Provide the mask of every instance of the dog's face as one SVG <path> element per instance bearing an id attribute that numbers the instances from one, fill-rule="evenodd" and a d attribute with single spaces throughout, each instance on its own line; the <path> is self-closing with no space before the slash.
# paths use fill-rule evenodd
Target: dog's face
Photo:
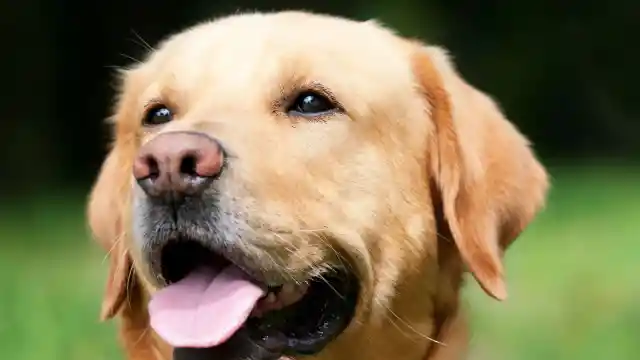
<path id="1" fill-rule="evenodd" d="M 123 86 L 114 119 L 115 140 L 93 192 L 89 210 L 90 224 L 98 240 L 111 251 L 112 267 L 102 315 L 111 317 L 129 296 L 126 284 L 131 268 L 143 292 L 154 295 L 149 307 L 151 325 L 163 339 L 184 353 L 205 351 L 213 358 L 276 358 L 281 355 L 320 354 L 348 327 L 352 334 L 384 317 L 407 292 L 399 290 L 409 285 L 427 293 L 419 300 L 428 303 L 438 289 L 437 213 L 440 207 L 457 250 L 486 291 L 498 298 L 505 296 L 500 259 L 502 250 L 516 237 L 543 203 L 546 175 L 517 131 L 503 118 L 491 100 L 459 79 L 442 51 L 403 40 L 375 24 L 300 13 L 240 15 L 204 24 L 167 39 L 146 61 L 124 72 Z"/>

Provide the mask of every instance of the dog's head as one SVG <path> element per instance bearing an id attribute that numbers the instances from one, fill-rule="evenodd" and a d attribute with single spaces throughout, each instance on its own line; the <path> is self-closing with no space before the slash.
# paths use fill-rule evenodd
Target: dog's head
<path id="1" fill-rule="evenodd" d="M 123 84 L 113 120 L 115 139 L 91 196 L 88 219 L 96 238 L 110 253 L 111 264 L 102 317 L 112 317 L 135 291 L 152 294 L 150 325 L 168 342 L 178 348 L 203 348 L 224 353 L 227 358 L 243 358 L 238 349 L 262 358 L 327 352 L 330 344 L 376 326 L 389 312 L 404 313 L 414 328 L 432 332 L 433 303 L 438 292 L 458 290 L 453 282 L 444 290 L 436 283 L 447 276 L 439 266 L 438 221 L 441 217 L 457 253 L 487 293 L 502 300 L 506 295 L 501 258 L 503 250 L 516 238 L 542 205 L 547 185 L 546 173 L 536 160 L 523 136 L 506 120 L 491 99 L 461 79 L 441 49 L 402 39 L 376 24 L 294 12 L 238 15 L 197 26 L 166 40 L 145 61 L 123 72 Z M 131 273 L 138 285 L 127 286 Z"/>

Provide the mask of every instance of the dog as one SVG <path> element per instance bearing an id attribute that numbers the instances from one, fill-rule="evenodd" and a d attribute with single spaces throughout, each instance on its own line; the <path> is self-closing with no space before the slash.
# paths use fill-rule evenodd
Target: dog
<path id="1" fill-rule="evenodd" d="M 93 236 L 109 255 L 109 270 L 101 311 L 101 319 L 120 318 L 119 334 L 127 360 L 262 360 L 307 358 L 317 360 L 444 360 L 465 358 L 468 352 L 465 315 L 459 299 L 464 275 L 469 271 L 488 295 L 499 300 L 507 298 L 502 254 L 545 205 L 549 175 L 520 131 L 506 119 L 496 102 L 461 77 L 444 49 L 400 36 L 374 21 L 360 21 L 300 11 L 237 14 L 194 26 L 166 39 L 141 62 L 123 71 L 113 118 L 113 141 L 90 195 L 87 217 Z"/>

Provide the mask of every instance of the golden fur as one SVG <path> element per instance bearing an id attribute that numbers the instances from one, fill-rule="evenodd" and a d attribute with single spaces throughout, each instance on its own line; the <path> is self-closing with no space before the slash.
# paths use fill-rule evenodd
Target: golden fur
<path id="1" fill-rule="evenodd" d="M 121 317 L 120 334 L 128 360 L 170 360 L 171 349 L 149 329 L 146 302 L 155 289 L 135 241 L 135 198 L 140 195 L 130 172 L 139 146 L 161 133 L 179 130 L 201 131 L 221 139 L 237 156 L 238 162 L 224 181 L 226 205 L 249 216 L 241 225 L 258 235 L 243 243 L 243 249 L 270 276 L 302 277 L 347 261 L 359 277 L 363 290 L 355 319 L 346 331 L 313 359 L 350 360 L 439 360 L 463 358 L 466 350 L 466 328 L 458 300 L 464 270 L 470 271 L 489 295 L 501 300 L 507 296 L 501 256 L 544 204 L 548 176 L 517 129 L 509 123 L 491 98 L 461 79 L 444 50 L 400 37 L 374 22 L 361 22 L 300 12 L 237 15 L 198 25 L 166 40 L 143 62 L 123 72 L 123 83 L 113 119 L 114 140 L 91 195 L 88 210 L 89 223 L 96 239 L 109 254 L 110 264 L 101 318 Z M 320 84 L 331 92 L 347 111 L 323 121 L 294 120 L 275 110 L 283 93 Z M 177 119 L 154 131 L 142 128 L 141 121 L 146 105 L 157 100 L 173 106 Z"/>

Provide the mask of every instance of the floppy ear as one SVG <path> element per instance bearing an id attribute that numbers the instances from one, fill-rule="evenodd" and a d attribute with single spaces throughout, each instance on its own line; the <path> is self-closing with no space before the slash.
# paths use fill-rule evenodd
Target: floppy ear
<path id="1" fill-rule="evenodd" d="M 120 318 L 120 340 L 123 345 L 127 359 L 161 359 L 159 345 L 155 340 L 154 333 L 150 332 L 148 314 L 145 308 L 148 300 L 141 282 L 134 270 L 132 257 L 129 252 L 127 239 L 131 226 L 130 221 L 132 182 L 132 161 L 138 142 L 136 131 L 138 115 L 136 109 L 136 95 L 140 92 L 140 83 L 136 81 L 135 70 L 126 70 L 121 72 L 122 87 L 114 116 L 115 141 L 103 164 L 90 196 L 87 212 L 89 225 L 96 241 L 103 247 L 109 259 L 109 268 L 106 286 L 102 304 L 101 320 L 113 318 L 117 313 Z"/>
<path id="2" fill-rule="evenodd" d="M 136 98 L 132 94 L 139 93 L 139 83 L 136 78 L 136 69 L 118 71 L 120 87 L 119 96 L 116 102 L 115 115 L 112 119 L 112 128 L 115 133 L 115 140 L 101 167 L 98 177 L 91 192 L 87 212 L 89 226 L 95 239 L 106 252 L 109 262 L 109 268 L 106 286 L 102 304 L 101 319 L 105 320 L 114 317 L 122 307 L 123 303 L 134 290 L 139 291 L 132 265 L 132 260 L 128 251 L 126 238 L 128 234 L 130 216 L 132 156 L 135 151 L 136 139 L 135 121 L 127 121 L 137 118 L 136 109 Z"/>
<path id="3" fill-rule="evenodd" d="M 127 359 L 158 359 L 160 350 L 151 332 L 148 331 L 148 314 L 144 309 L 147 301 L 132 266 L 132 259 L 129 254 L 126 241 L 130 206 L 130 188 L 131 157 L 124 155 L 131 153 L 128 148 L 131 144 L 121 140 L 125 137 L 118 137 L 120 142 L 115 145 L 106 158 L 91 194 L 88 209 L 89 224 L 96 240 L 105 250 L 109 259 L 109 271 L 101 311 L 101 320 L 107 320 L 120 313 L 120 338 L 125 350 Z"/>
<path id="4" fill-rule="evenodd" d="M 430 106 L 430 114 L 434 125 L 429 144 L 429 169 L 442 203 L 442 211 L 456 245 L 464 261 L 484 290 L 496 299 L 504 299 L 507 295 L 501 258 L 504 250 L 515 240 L 544 204 L 548 183 L 546 171 L 535 157 L 526 139 L 505 117 L 492 99 L 463 80 L 458 74 L 444 51 L 439 48 L 416 45 L 413 57 L 414 72 Z"/>
<path id="5" fill-rule="evenodd" d="M 106 252 L 109 259 L 109 271 L 101 311 L 101 320 L 111 319 L 119 310 L 125 300 L 133 279 L 132 268 L 132 262 L 127 249 L 125 238 L 127 236 L 126 225 L 128 206 L 129 192 L 128 183 L 129 177 L 127 165 L 129 161 L 121 155 L 122 151 L 116 145 L 110 152 L 103 164 L 96 182 L 91 193 L 88 208 L 88 219 L 91 230 L 95 239 Z"/>

